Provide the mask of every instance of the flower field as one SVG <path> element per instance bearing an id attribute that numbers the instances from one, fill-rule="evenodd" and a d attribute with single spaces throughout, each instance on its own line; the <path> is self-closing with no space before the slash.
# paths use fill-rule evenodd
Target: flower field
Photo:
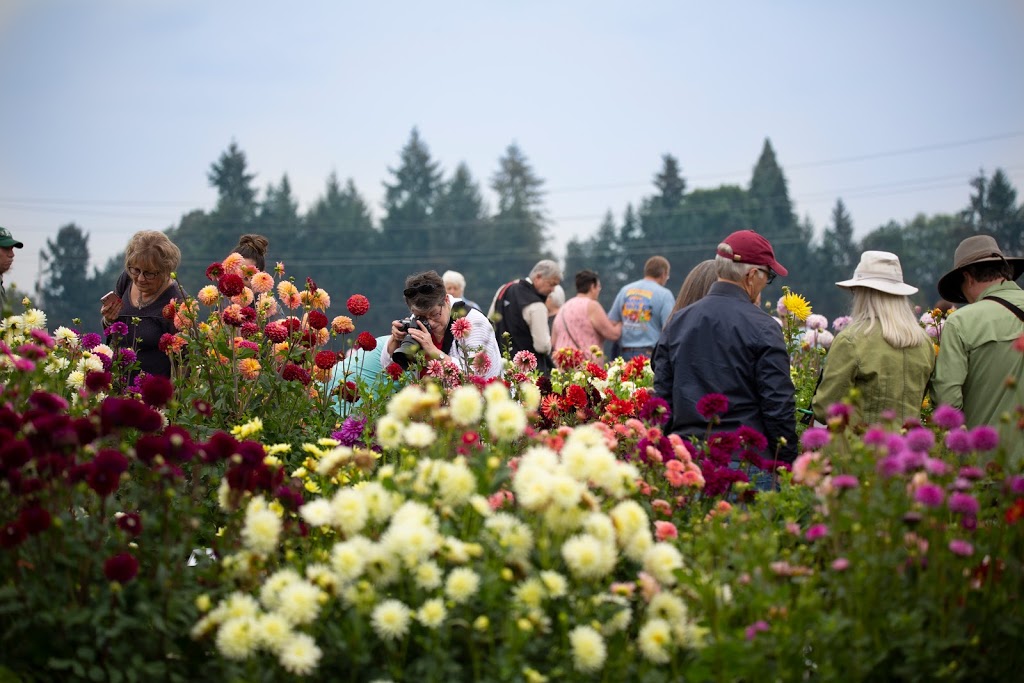
<path id="1" fill-rule="evenodd" d="M 569 349 L 559 350 L 551 377 L 539 377 L 529 353 L 509 358 L 500 380 L 484 383 L 459 366 L 363 373 L 362 363 L 377 341 L 356 323 L 372 303 L 357 293 L 332 313 L 330 295 L 308 280 L 301 291 L 284 273 L 250 273 L 230 258 L 208 270 L 211 285 L 165 311 L 179 330 L 161 344 L 174 362 L 173 378 L 135 377 L 136 353 L 117 344 L 126 330 L 110 328 L 107 339 L 47 327 L 45 313 L 31 307 L 3 321 L 0 343 L 0 681 L 248 680 L 459 681 L 1014 680 L 1024 661 L 1024 472 L 1004 446 L 1023 437 L 1024 422 L 966 430 L 959 410 L 924 405 L 921 420 L 854 430 L 848 404 L 833 405 L 827 425 L 801 427 L 801 454 L 791 467 L 772 461 L 766 438 L 750 428 L 715 434 L 710 427 L 729 409 L 726 397 L 709 393 L 697 407 L 710 423 L 707 437 L 690 441 L 663 432 L 668 406 L 651 392 L 652 372 L 645 358 L 596 364 Z M 806 408 L 832 333 L 803 297 L 790 293 L 776 306 L 790 348 L 799 408 Z M 941 315 L 922 320 L 940 344 Z"/>

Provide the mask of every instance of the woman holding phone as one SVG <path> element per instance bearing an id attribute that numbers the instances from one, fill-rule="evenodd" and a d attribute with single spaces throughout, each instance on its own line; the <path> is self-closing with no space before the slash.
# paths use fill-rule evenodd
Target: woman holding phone
<path id="1" fill-rule="evenodd" d="M 173 321 L 165 319 L 162 314 L 163 307 L 172 300 L 184 301 L 184 293 L 171 274 L 179 267 L 181 251 L 163 233 L 156 231 L 139 231 L 131 237 L 125 251 L 125 270 L 119 278 L 112 293 L 103 298 L 101 311 L 105 328 L 119 320 L 127 325 L 128 331 L 121 343 L 136 350 L 142 372 L 170 377 L 171 371 L 170 358 L 158 347 L 162 334 L 175 332 Z"/>

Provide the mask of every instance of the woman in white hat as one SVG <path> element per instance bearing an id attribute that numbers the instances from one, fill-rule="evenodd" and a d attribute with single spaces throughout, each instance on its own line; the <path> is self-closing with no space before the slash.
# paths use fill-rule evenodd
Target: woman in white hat
<path id="1" fill-rule="evenodd" d="M 935 352 L 931 342 L 914 315 L 908 296 L 917 293 L 918 289 L 904 283 L 899 258 L 893 253 L 867 250 L 863 254 L 852 278 L 835 284 L 853 291 L 852 321 L 836 336 L 827 357 L 822 378 L 811 403 L 815 419 L 825 423 L 829 405 L 847 400 L 852 390 L 857 390 L 851 424 L 871 424 L 880 420 L 884 411 L 892 411 L 895 420 L 919 419 L 923 400 L 935 360 Z"/>

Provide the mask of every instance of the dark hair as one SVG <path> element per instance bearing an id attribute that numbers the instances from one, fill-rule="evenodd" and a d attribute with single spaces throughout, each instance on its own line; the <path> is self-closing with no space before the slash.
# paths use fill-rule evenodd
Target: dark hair
<path id="1" fill-rule="evenodd" d="M 669 273 L 670 265 L 668 260 L 664 256 L 657 255 L 651 257 L 645 262 L 644 269 L 644 277 L 659 278 Z"/>
<path id="2" fill-rule="evenodd" d="M 440 275 L 435 270 L 411 274 L 406 278 L 404 293 L 406 302 L 409 308 L 421 311 L 427 311 L 443 303 L 447 297 L 444 283 Z"/>
<path id="3" fill-rule="evenodd" d="M 673 313 L 691 304 L 705 296 L 713 283 L 717 280 L 716 263 L 715 259 L 708 259 L 700 263 L 689 272 L 680 288 L 676 302 L 672 312 Z"/>
<path id="4" fill-rule="evenodd" d="M 1013 280 L 1013 268 L 1004 260 L 997 261 L 987 261 L 970 264 L 962 269 L 962 273 L 970 273 L 973 278 L 979 282 L 990 282 L 1000 279 Z"/>
<path id="5" fill-rule="evenodd" d="M 244 234 L 239 239 L 238 245 L 233 249 L 233 253 L 237 253 L 246 259 L 252 260 L 257 268 L 263 272 L 265 269 L 265 255 L 269 246 L 269 241 L 266 237 L 256 234 Z"/>
<path id="6" fill-rule="evenodd" d="M 599 277 L 597 273 L 593 271 L 585 269 L 575 274 L 575 284 L 577 292 L 581 294 L 589 292 L 599 281 Z"/>

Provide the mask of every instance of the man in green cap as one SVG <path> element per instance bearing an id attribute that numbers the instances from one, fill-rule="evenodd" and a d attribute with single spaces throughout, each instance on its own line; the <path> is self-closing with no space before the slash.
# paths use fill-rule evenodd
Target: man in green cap
<path id="1" fill-rule="evenodd" d="M 6 228 L 0 227 L 0 311 L 5 311 L 7 307 L 7 301 L 6 292 L 3 283 L 3 276 L 13 265 L 15 248 L 23 248 L 23 243 L 14 239 L 11 234 Z"/>

